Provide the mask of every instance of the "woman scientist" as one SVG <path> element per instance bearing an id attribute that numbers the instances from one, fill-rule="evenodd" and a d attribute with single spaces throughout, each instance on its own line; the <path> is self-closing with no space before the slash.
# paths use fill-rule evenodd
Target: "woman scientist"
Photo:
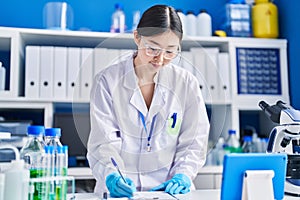
<path id="1" fill-rule="evenodd" d="M 203 166 L 205 162 L 209 128 L 209 123 L 204 103 L 197 80 L 192 74 L 170 62 L 180 53 L 180 45 L 182 38 L 182 24 L 174 8 L 163 5 L 155 5 L 144 12 L 136 29 L 133 34 L 137 49 L 133 54 L 119 62 L 104 69 L 96 75 L 91 93 L 90 107 L 91 125 L 87 157 L 94 176 L 96 180 L 95 192 L 99 193 L 108 189 L 112 197 L 130 197 L 136 191 L 162 190 L 171 194 L 185 193 L 194 188 L 192 181 L 197 174 L 199 168 Z M 122 174 L 120 174 L 112 163 L 111 158 L 115 160 Z"/>

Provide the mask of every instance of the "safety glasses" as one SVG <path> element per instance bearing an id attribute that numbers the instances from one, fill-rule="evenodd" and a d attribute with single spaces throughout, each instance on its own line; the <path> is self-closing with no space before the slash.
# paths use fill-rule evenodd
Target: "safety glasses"
<path id="1" fill-rule="evenodd" d="M 146 54 L 146 55 L 151 56 L 157 56 L 163 53 L 163 58 L 168 60 L 176 58 L 177 56 L 180 52 L 180 46 L 173 48 L 169 49 L 165 49 L 152 45 L 148 44 L 145 39 L 144 40 L 142 36 L 141 39 L 141 40 L 143 44 Z"/>

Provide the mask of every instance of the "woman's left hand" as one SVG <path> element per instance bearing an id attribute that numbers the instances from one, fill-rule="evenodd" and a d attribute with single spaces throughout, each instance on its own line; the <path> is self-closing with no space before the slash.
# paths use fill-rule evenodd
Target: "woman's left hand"
<path id="1" fill-rule="evenodd" d="M 151 189 L 150 191 L 159 191 L 163 190 L 168 193 L 171 194 L 180 194 L 178 193 L 184 194 L 190 191 L 191 181 L 189 177 L 188 177 L 184 174 L 175 174 L 171 179 Z"/>

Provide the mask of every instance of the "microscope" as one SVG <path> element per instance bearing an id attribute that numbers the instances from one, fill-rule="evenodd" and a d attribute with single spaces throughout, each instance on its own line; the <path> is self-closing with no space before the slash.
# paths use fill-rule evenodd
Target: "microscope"
<path id="1" fill-rule="evenodd" d="M 288 157 L 287 163 L 287 167 L 285 187 L 285 192 L 287 195 L 296 196 L 300 197 L 300 111 L 296 110 L 290 106 L 286 105 L 283 101 L 278 101 L 275 105 L 271 105 L 271 106 L 264 101 L 259 102 L 259 106 L 264 112 L 271 120 L 279 125 L 275 126 L 272 130 L 270 134 L 267 149 L 267 153 L 286 153 Z"/>

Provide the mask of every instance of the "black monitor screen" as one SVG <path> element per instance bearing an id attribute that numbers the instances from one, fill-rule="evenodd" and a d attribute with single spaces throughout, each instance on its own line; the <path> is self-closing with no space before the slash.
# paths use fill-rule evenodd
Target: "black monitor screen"
<path id="1" fill-rule="evenodd" d="M 76 157 L 76 159 L 85 159 L 87 151 L 86 146 L 88 140 L 90 129 L 90 122 L 89 113 L 55 113 L 54 116 L 54 127 L 62 128 L 61 129 L 62 133 L 61 134 L 61 142 L 63 145 L 67 145 L 69 149 L 69 158 Z"/>

